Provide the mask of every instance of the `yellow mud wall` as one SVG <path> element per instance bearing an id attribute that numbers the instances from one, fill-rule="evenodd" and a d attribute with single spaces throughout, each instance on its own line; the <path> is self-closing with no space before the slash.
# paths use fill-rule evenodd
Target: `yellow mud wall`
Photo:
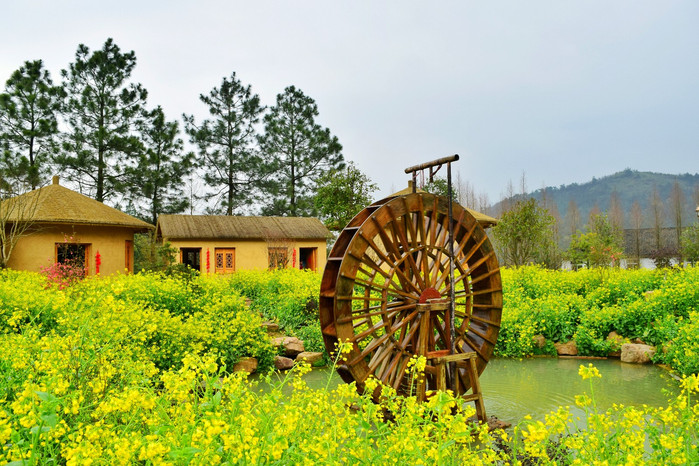
<path id="1" fill-rule="evenodd" d="M 163 242 L 167 242 L 177 250 L 176 261 L 181 262 L 180 248 L 201 248 L 200 265 L 200 270 L 203 274 L 207 274 L 206 259 L 208 249 L 210 264 L 208 274 L 215 274 L 215 249 L 235 249 L 235 270 L 260 270 L 267 269 L 269 264 L 268 253 L 268 248 L 279 246 L 278 244 L 272 244 L 265 241 L 245 240 L 169 240 L 165 237 Z M 290 253 L 287 267 L 293 267 L 293 249 L 296 259 L 295 268 L 299 268 L 299 248 L 316 248 L 316 272 L 322 274 L 327 260 L 326 245 L 326 240 L 294 240 L 289 243 Z"/>
<path id="2" fill-rule="evenodd" d="M 88 250 L 88 275 L 95 275 L 95 255 L 99 251 L 101 258 L 100 275 L 104 276 L 119 272 L 124 273 L 126 265 L 126 241 L 130 240 L 132 244 L 129 262 L 132 270 L 133 264 L 133 241 L 134 233 L 132 229 L 110 226 L 59 225 L 41 226 L 22 236 L 13 251 L 8 264 L 9 269 L 38 271 L 56 262 L 56 244 L 65 242 L 89 245 Z"/>

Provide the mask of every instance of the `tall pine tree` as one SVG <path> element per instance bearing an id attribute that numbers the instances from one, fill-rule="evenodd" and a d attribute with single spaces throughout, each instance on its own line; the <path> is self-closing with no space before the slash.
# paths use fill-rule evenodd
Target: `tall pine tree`
<path id="1" fill-rule="evenodd" d="M 110 37 L 101 48 L 92 53 L 84 44 L 79 45 L 75 57 L 75 62 L 69 65 L 69 69 L 62 71 L 67 99 L 64 110 L 70 129 L 63 142 L 63 151 L 56 159 L 57 163 L 65 169 L 69 178 L 78 183 L 82 190 L 87 190 L 97 200 L 102 202 L 111 197 L 125 193 L 127 167 L 133 166 L 141 146 L 133 131 L 136 119 L 146 101 L 147 92 L 140 84 L 128 82 L 136 63 L 135 52 L 122 53 Z"/>
<path id="2" fill-rule="evenodd" d="M 6 83 L 5 92 L 0 95 L 0 146 L 2 150 L 0 157 L 0 179 L 4 184 L 4 188 L 12 192 L 21 186 L 34 189 L 41 185 L 47 176 L 51 161 L 51 156 L 56 147 L 56 137 L 58 133 L 57 115 L 59 108 L 61 93 L 61 87 L 53 85 L 49 72 L 44 68 L 42 60 L 28 61 L 13 73 Z"/>
<path id="3" fill-rule="evenodd" d="M 277 95 L 276 104 L 264 118 L 265 134 L 260 138 L 261 148 L 265 155 L 271 159 L 275 172 L 272 197 L 263 208 L 263 213 L 270 215 L 306 216 L 314 214 L 314 205 L 313 201 L 317 180 L 326 172 L 343 168 L 342 147 L 337 138 L 331 134 L 328 128 L 323 128 L 314 121 L 319 112 L 315 101 L 293 86 L 285 88 L 284 93 Z"/>
<path id="4" fill-rule="evenodd" d="M 184 153 L 183 142 L 179 135 L 179 124 L 175 121 L 167 121 L 162 108 L 159 106 L 151 111 L 145 112 L 138 124 L 139 133 L 143 146 L 136 166 L 130 169 L 128 180 L 131 206 L 140 217 L 155 224 L 159 214 L 181 213 L 188 207 L 189 203 L 185 188 L 184 177 L 189 174 L 192 166 L 192 155 Z"/>
<path id="5" fill-rule="evenodd" d="M 259 188 L 267 176 L 267 165 L 263 163 L 258 149 L 255 144 L 256 138 L 256 127 L 263 109 L 258 95 L 252 93 L 250 85 L 244 86 L 234 72 L 229 79 L 224 77 L 220 87 L 212 89 L 208 95 L 200 95 L 200 100 L 207 105 L 211 119 L 204 120 L 200 125 L 196 125 L 193 116 L 183 115 L 186 131 L 190 137 L 190 141 L 198 147 L 198 163 L 204 168 L 204 179 L 207 185 L 215 190 L 207 197 L 219 200 L 214 210 L 221 211 L 230 216 L 243 207 L 249 207 L 254 200 Z"/>

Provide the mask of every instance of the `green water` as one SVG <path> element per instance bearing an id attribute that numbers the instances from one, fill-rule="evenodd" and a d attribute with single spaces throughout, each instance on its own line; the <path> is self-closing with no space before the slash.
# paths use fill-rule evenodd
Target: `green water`
<path id="1" fill-rule="evenodd" d="M 575 407 L 574 396 L 589 392 L 589 380 L 583 381 L 578 374 L 579 365 L 592 363 L 598 369 L 603 378 L 594 380 L 594 393 L 598 408 L 603 411 L 615 404 L 632 405 L 666 406 L 668 397 L 679 393 L 678 383 L 661 368 L 651 365 L 638 365 L 622 363 L 617 360 L 592 360 L 541 358 L 519 360 L 513 359 L 492 359 L 480 378 L 487 414 L 516 425 L 527 413 L 534 418 L 543 420 L 545 414 L 562 406 L 570 406 L 573 413 L 577 415 L 582 413 Z M 334 387 L 343 382 L 337 374 L 331 374 L 329 368 L 315 369 L 304 377 L 310 388 Z"/>
<path id="2" fill-rule="evenodd" d="M 514 424 L 528 413 L 535 419 L 543 419 L 545 414 L 556 409 L 560 406 L 571 406 L 572 413 L 582 414 L 575 406 L 574 396 L 585 393 L 589 394 L 590 380 L 582 380 L 578 373 L 579 366 L 591 363 L 598 369 L 602 377 L 593 379 L 594 396 L 599 410 L 606 410 L 616 403 L 628 406 L 639 406 L 645 404 L 651 406 L 667 406 L 668 397 L 679 394 L 678 383 L 667 372 L 656 366 L 623 363 L 617 360 L 588 360 L 545 358 L 525 359 L 527 360 L 497 359 L 491 360 L 480 378 L 487 413 Z"/>

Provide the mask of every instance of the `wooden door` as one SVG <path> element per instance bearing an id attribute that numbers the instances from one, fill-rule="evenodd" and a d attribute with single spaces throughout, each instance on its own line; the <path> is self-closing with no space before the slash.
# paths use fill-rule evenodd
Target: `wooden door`
<path id="1" fill-rule="evenodd" d="M 235 269 L 235 248 L 229 248 L 225 249 L 221 248 L 215 248 L 215 267 L 216 273 L 232 273 Z"/>

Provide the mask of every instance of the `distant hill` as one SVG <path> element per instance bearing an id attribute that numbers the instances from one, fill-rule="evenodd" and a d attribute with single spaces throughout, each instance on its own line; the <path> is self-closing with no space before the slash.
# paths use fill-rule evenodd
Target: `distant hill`
<path id="1" fill-rule="evenodd" d="M 586 224 L 590 212 L 595 205 L 603 212 L 608 212 L 613 192 L 618 194 L 624 215 L 625 227 L 631 229 L 630 214 L 633 202 L 638 201 L 644 216 L 644 228 L 653 226 L 650 206 L 653 189 L 657 187 L 660 197 L 664 203 L 665 211 L 663 226 L 675 227 L 674 216 L 671 212 L 671 195 L 673 184 L 678 181 L 684 196 L 683 215 L 682 224 L 688 225 L 696 221 L 696 208 L 699 201 L 699 173 L 677 175 L 638 171 L 627 169 L 620 172 L 600 178 L 594 178 L 589 182 L 580 184 L 576 183 L 554 187 L 547 187 L 527 194 L 526 197 L 534 197 L 540 200 L 545 196 L 547 202 L 555 204 L 564 223 L 571 199 L 577 204 L 582 224 Z M 492 207 L 491 212 L 500 213 L 504 200 Z"/>

